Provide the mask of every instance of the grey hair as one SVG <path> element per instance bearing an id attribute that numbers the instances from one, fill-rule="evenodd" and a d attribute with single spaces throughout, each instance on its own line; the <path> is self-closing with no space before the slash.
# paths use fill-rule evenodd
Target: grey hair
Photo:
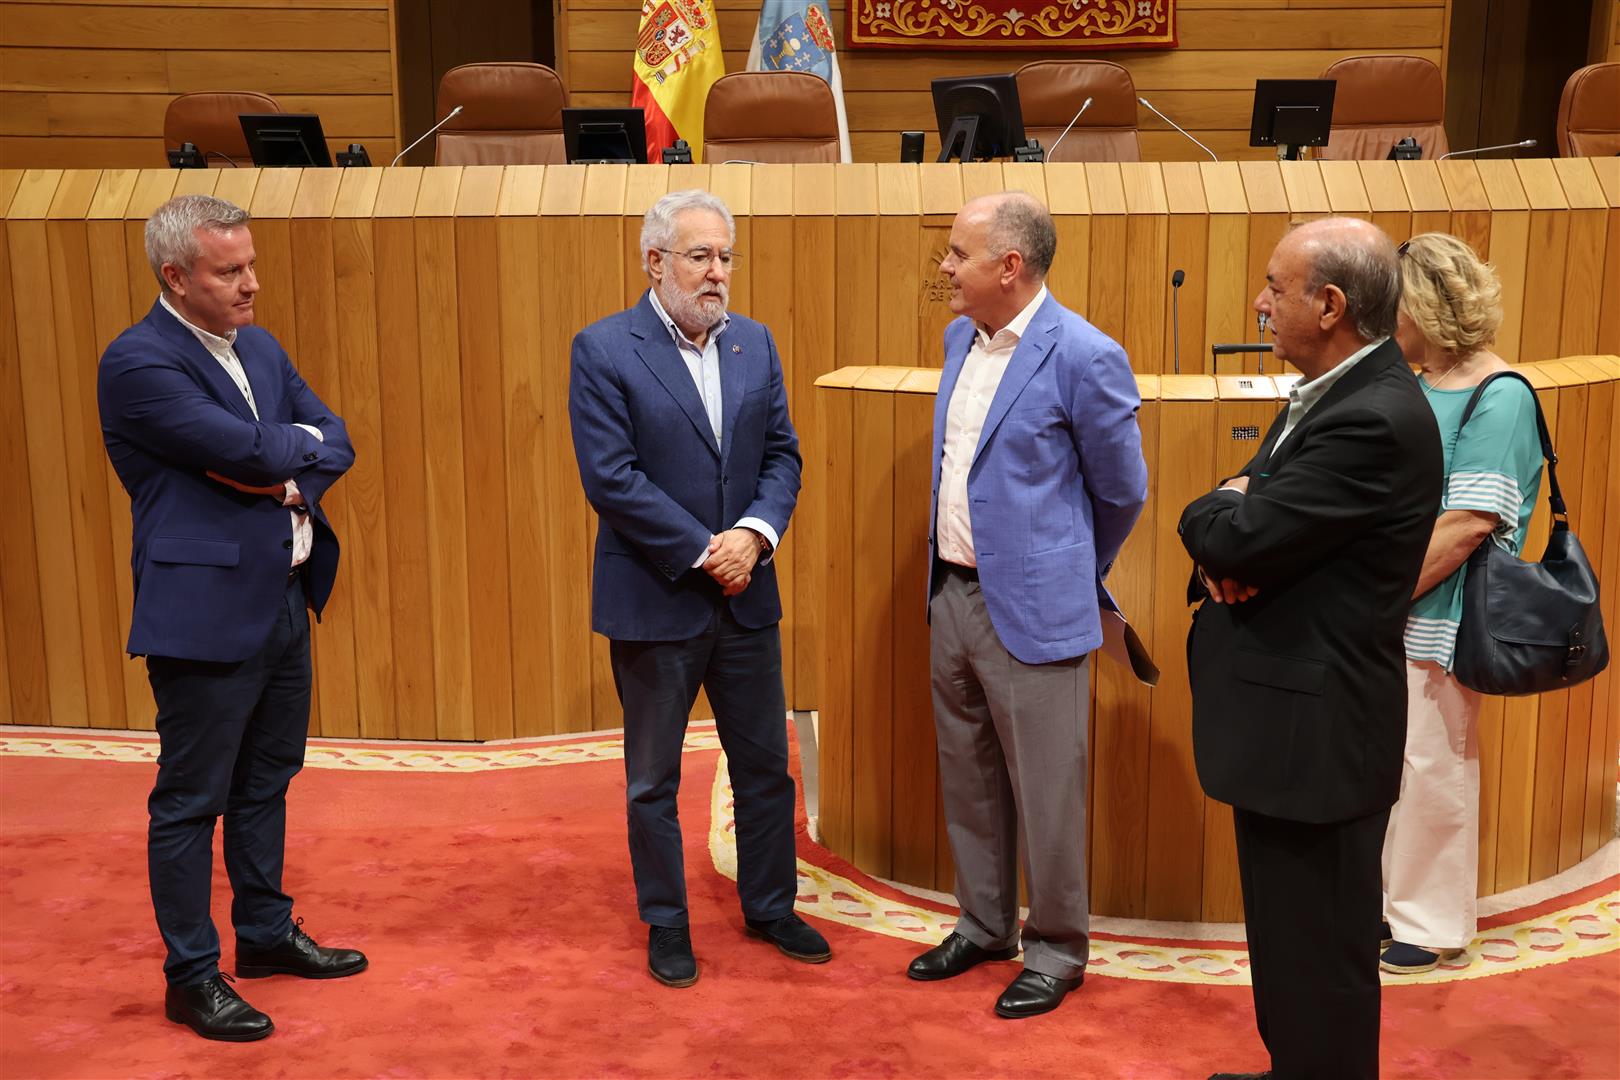
<path id="1" fill-rule="evenodd" d="M 1047 208 L 1032 196 L 1016 191 L 998 200 L 995 204 L 991 219 L 988 240 L 991 256 L 998 257 L 1013 249 L 1019 252 L 1031 278 L 1037 281 L 1044 281 L 1055 256 L 1057 241 L 1054 222 Z"/>
<path id="2" fill-rule="evenodd" d="M 732 214 L 721 198 L 699 188 L 668 193 L 656 201 L 645 213 L 640 236 L 640 249 L 643 271 L 650 273 L 647 255 L 649 250 L 668 248 L 676 241 L 678 234 L 676 219 L 683 212 L 691 210 L 706 210 L 719 214 L 725 221 L 731 242 L 735 241 L 735 222 Z"/>
<path id="3" fill-rule="evenodd" d="M 1371 236 L 1359 228 L 1339 242 L 1318 241 L 1307 248 L 1310 265 L 1306 289 L 1313 294 L 1329 284 L 1337 286 L 1346 296 L 1346 313 L 1359 337 L 1368 342 L 1393 335 L 1396 329 L 1401 292 L 1401 278 L 1394 244 L 1382 230 L 1367 225 L 1374 232 Z"/>
<path id="4" fill-rule="evenodd" d="M 144 236 L 148 261 L 163 290 L 168 289 L 160 270 L 164 264 L 174 265 L 187 272 L 191 270 L 201 249 L 195 233 L 200 230 L 219 233 L 245 224 L 252 219 L 249 212 L 224 199 L 202 194 L 190 194 L 175 197 L 161 205 L 147 220 Z"/>

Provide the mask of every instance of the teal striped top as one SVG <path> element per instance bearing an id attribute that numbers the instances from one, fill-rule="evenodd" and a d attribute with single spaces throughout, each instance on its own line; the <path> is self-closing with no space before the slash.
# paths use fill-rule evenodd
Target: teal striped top
<path id="1" fill-rule="evenodd" d="M 1474 387 L 1452 390 L 1425 388 L 1428 400 L 1434 411 L 1442 438 L 1445 478 L 1440 513 L 1450 510 L 1472 510 L 1493 513 L 1499 518 L 1491 539 L 1516 555 L 1523 544 L 1541 484 L 1542 459 L 1533 397 L 1524 383 L 1504 378 L 1489 386 L 1464 431 L 1458 427 Z M 1405 630 L 1405 649 L 1408 660 L 1432 661 L 1450 671 L 1462 608 L 1466 563 L 1413 603 Z"/>

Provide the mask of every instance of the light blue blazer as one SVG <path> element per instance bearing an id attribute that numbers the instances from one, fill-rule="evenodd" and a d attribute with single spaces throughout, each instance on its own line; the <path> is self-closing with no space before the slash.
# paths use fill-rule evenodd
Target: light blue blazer
<path id="1" fill-rule="evenodd" d="M 1046 663 L 1083 655 L 1102 644 L 1099 604 L 1110 605 L 1101 584 L 1146 501 L 1147 477 L 1136 414 L 1141 401 L 1126 355 L 1114 341 L 1049 295 L 1037 310 L 1008 365 L 987 414 L 967 483 L 976 564 L 990 619 L 1004 647 L 1023 663 Z M 974 322 L 961 316 L 944 333 L 944 366 L 934 414 L 929 545 L 934 554 L 943 443 L 950 400 L 975 335 Z M 930 597 L 938 560 L 930 558 Z"/>

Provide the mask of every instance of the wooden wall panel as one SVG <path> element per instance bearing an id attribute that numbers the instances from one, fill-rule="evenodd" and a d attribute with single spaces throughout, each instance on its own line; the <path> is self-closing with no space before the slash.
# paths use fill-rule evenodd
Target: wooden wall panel
<path id="1" fill-rule="evenodd" d="M 1094 691 L 1089 752 L 1091 778 L 1088 852 L 1095 870 L 1089 879 L 1093 908 L 1139 916 L 1147 909 L 1146 878 L 1150 846 L 1149 806 L 1153 749 L 1157 734 L 1151 728 L 1151 698 L 1147 690 L 1109 661 L 1094 656 L 1089 675 Z M 1117 562 L 1122 571 L 1110 577 L 1109 589 L 1150 650 L 1159 638 L 1153 614 L 1168 590 L 1156 587 L 1158 560 L 1164 557 L 1163 530 L 1152 526 L 1167 498 L 1162 487 L 1150 493 L 1150 501 Z M 1159 459 L 1164 427 L 1160 403 L 1149 400 L 1139 414 L 1144 454 L 1151 465 Z"/>
<path id="2" fill-rule="evenodd" d="M 170 100 L 191 91 L 256 90 L 275 97 L 285 112 L 318 112 L 333 151 L 361 141 L 380 165 L 394 155 L 397 137 L 389 1 L 253 0 L 204 4 L 182 0 L 62 0 L 0 0 L 0 167 L 160 167 L 163 163 L 163 118 Z"/>
<path id="3" fill-rule="evenodd" d="M 1381 0 L 1373 4 L 1345 2 L 1253 4 L 1244 0 L 1180 0 L 1177 50 L 1113 50 L 1102 57 L 1130 69 L 1138 91 L 1224 158 L 1267 158 L 1275 151 L 1247 146 L 1255 78 L 1314 78 L 1340 57 L 1371 53 L 1420 55 L 1441 63 L 1447 36 L 1447 0 Z M 839 54 L 854 161 L 897 161 L 900 130 L 924 130 L 926 159 L 932 160 L 939 148 L 929 92 L 930 79 L 976 72 L 1008 72 L 1037 59 L 1072 59 L 1074 52 L 1039 50 L 917 53 L 903 50 L 858 50 L 845 47 L 845 0 L 833 0 L 829 10 Z M 573 104 L 627 106 L 631 78 L 630 61 L 640 9 L 635 0 L 564 0 L 557 58 Z M 716 0 L 727 72 L 743 70 L 760 8 L 747 0 Z M 1144 160 L 1203 160 L 1204 153 L 1148 110 L 1137 109 Z"/>

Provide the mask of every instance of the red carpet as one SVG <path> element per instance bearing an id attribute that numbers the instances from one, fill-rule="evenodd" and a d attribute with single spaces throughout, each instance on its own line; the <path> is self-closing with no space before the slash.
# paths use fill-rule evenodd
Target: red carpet
<path id="1" fill-rule="evenodd" d="M 714 870 L 706 845 L 714 750 L 687 753 L 682 804 L 694 939 L 703 977 L 688 991 L 661 988 L 645 974 L 645 931 L 635 914 L 624 836 L 622 764 L 613 760 L 451 775 L 308 768 L 292 785 L 287 886 L 316 939 L 367 950 L 372 968 L 356 978 L 316 983 L 281 977 L 238 984 L 244 995 L 276 1020 L 275 1036 L 249 1046 L 208 1043 L 162 1017 L 161 947 L 152 919 L 144 866 L 144 804 L 151 764 L 0 756 L 0 1073 L 8 1077 L 789 1077 L 1205 1077 L 1211 1070 L 1263 1068 L 1247 987 L 1186 985 L 1095 977 L 1055 1014 L 1014 1024 L 994 1018 L 989 1006 L 1016 968 L 992 963 L 950 983 L 922 985 L 903 977 L 913 944 L 819 919 L 836 953 L 830 965 L 803 966 L 742 935 L 733 884 Z M 1384 1075 L 1392 1077 L 1611 1077 L 1620 1075 L 1620 952 L 1537 969 L 1441 985 L 1394 988 L 1384 993 Z M 229 967 L 228 892 L 222 868 L 216 876 L 215 909 Z M 801 857 L 829 868 L 843 868 L 801 835 Z"/>

